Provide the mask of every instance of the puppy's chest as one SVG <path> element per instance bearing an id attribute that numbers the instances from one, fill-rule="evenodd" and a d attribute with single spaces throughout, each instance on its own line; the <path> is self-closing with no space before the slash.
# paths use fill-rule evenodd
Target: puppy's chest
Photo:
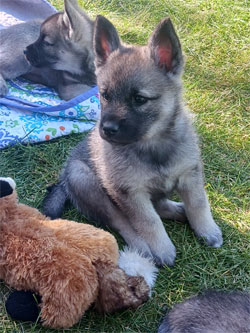
<path id="1" fill-rule="evenodd" d="M 131 155 L 113 155 L 109 156 L 108 153 L 102 161 L 102 167 L 99 169 L 102 182 L 104 186 L 108 191 L 123 192 L 124 194 L 138 191 L 155 192 L 170 192 L 173 188 L 176 182 L 176 176 L 170 168 L 164 167 L 160 168 L 148 165 Z"/>

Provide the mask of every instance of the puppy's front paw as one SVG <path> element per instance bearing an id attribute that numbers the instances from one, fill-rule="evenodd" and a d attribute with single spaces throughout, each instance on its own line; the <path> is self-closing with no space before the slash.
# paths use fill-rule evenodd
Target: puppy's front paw
<path id="1" fill-rule="evenodd" d="M 2 97 L 6 96 L 8 92 L 8 88 L 6 83 L 4 79 L 0 77 L 0 97 Z"/>
<path id="2" fill-rule="evenodd" d="M 217 248 L 221 247 L 223 243 L 223 239 L 221 229 L 215 224 L 214 228 L 215 229 L 210 232 L 199 235 L 198 237 L 203 239 L 207 245 L 212 247 Z"/>
<path id="3" fill-rule="evenodd" d="M 146 257 L 152 258 L 153 256 L 151 252 L 150 248 L 146 242 L 140 236 L 136 236 L 138 237 L 132 242 L 129 243 L 130 248 L 132 249 L 136 249 L 138 252 Z"/>
<path id="4" fill-rule="evenodd" d="M 171 241 L 167 241 L 169 242 L 162 244 L 158 244 L 158 245 L 156 249 L 152 249 L 152 247 L 151 246 L 151 251 L 153 255 L 154 261 L 155 261 L 156 265 L 161 266 L 165 265 L 169 266 L 173 266 L 175 262 L 176 254 L 176 249 L 172 242 Z"/>

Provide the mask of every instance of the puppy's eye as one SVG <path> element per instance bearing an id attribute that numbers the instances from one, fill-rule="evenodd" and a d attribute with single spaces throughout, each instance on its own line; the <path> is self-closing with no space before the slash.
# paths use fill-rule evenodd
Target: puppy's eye
<path id="1" fill-rule="evenodd" d="M 53 46 L 54 44 L 49 42 L 45 40 L 43 40 L 43 44 L 46 46 Z"/>
<path id="2" fill-rule="evenodd" d="M 104 93 L 101 93 L 102 98 L 107 101 L 110 101 L 110 95 L 106 92 L 102 92 Z"/>
<path id="3" fill-rule="evenodd" d="M 145 97 L 140 95 L 135 95 L 133 98 L 135 103 L 138 105 L 142 105 L 146 103 L 148 100 L 149 99 Z"/>

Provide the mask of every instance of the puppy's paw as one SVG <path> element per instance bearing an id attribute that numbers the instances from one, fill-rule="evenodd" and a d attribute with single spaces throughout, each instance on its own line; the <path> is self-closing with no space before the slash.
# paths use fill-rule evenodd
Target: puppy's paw
<path id="1" fill-rule="evenodd" d="M 8 92 L 8 88 L 6 83 L 5 81 L 1 76 L 0 74 L 0 97 L 2 97 L 6 96 Z"/>
<path id="2" fill-rule="evenodd" d="M 168 243 L 160 244 L 158 245 L 157 249 L 152 249 L 151 247 L 151 251 L 153 255 L 154 260 L 157 266 L 164 266 L 162 265 L 172 266 L 174 265 L 176 256 L 176 249 L 172 242 L 170 241 L 166 242 Z"/>
<path id="3" fill-rule="evenodd" d="M 177 202 L 176 205 L 176 213 L 175 213 L 176 215 L 175 220 L 185 223 L 189 222 L 188 221 L 185 210 L 185 207 L 183 203 L 181 202 Z"/>
<path id="4" fill-rule="evenodd" d="M 223 239 L 221 230 L 215 223 L 215 225 L 212 231 L 202 234 L 201 233 L 198 237 L 203 239 L 205 243 L 209 246 L 216 248 L 217 248 L 221 247 L 223 243 Z"/>
<path id="5" fill-rule="evenodd" d="M 136 239 L 132 242 L 128 243 L 130 248 L 136 250 L 141 254 L 145 256 L 145 257 L 152 258 L 153 256 L 151 252 L 150 248 L 146 242 L 138 235 Z"/>

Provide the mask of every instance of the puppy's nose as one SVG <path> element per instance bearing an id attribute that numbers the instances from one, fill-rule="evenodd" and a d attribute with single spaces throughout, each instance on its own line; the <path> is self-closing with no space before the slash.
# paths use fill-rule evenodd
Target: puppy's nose
<path id="1" fill-rule="evenodd" d="M 111 121 L 105 121 L 102 125 L 103 132 L 104 132 L 106 136 L 113 136 L 118 132 L 119 128 L 119 124 L 117 122 Z"/>

